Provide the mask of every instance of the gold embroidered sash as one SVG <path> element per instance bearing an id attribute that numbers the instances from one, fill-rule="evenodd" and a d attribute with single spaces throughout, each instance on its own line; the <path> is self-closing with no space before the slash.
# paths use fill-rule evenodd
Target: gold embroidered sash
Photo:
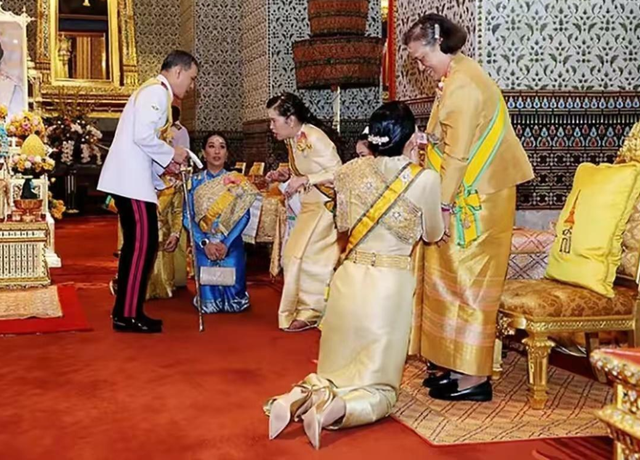
<path id="1" fill-rule="evenodd" d="M 407 163 L 390 183 L 381 195 L 369 209 L 369 210 L 362 215 L 351 231 L 345 252 L 344 259 L 346 259 L 349 255 L 378 224 L 383 217 L 387 214 L 396 202 L 424 169 L 421 167 L 412 163 Z"/>
<path id="2" fill-rule="evenodd" d="M 467 247 L 481 235 L 481 229 L 479 223 L 478 214 L 482 207 L 479 195 L 475 187 L 478 181 L 493 159 L 504 135 L 507 117 L 507 107 L 501 96 L 499 104 L 487 129 L 481 138 L 472 148 L 463 181 L 456 197 L 453 211 L 455 220 L 457 239 L 456 244 L 462 247 Z M 431 168 L 440 173 L 444 154 L 430 141 L 427 148 L 427 161 Z"/>
<path id="3" fill-rule="evenodd" d="M 135 97 L 136 101 L 139 94 L 143 89 L 156 85 L 160 85 L 164 87 L 167 91 L 167 97 L 168 101 L 167 110 L 167 121 L 165 125 L 159 130 L 158 134 L 158 138 L 170 144 L 173 136 L 172 135 L 171 128 L 173 124 L 171 106 L 172 108 L 172 102 L 171 94 L 165 83 L 159 79 L 154 77 L 145 82 L 137 89 L 135 93 Z"/>
<path id="4" fill-rule="evenodd" d="M 243 215 L 248 211 L 258 195 L 257 189 L 242 175 L 234 172 L 224 175 L 200 185 L 194 193 L 195 217 L 198 224 L 202 231 L 209 233 L 212 229 L 214 222 L 218 221 L 218 228 L 225 236 L 232 230 Z"/>
<path id="5" fill-rule="evenodd" d="M 335 212 L 335 190 L 332 188 L 325 185 L 315 184 L 314 187 L 322 194 L 330 200 L 324 203 L 325 208 L 330 212 L 333 213 Z M 293 173 L 297 176 L 305 176 L 298 169 L 295 163 L 295 158 L 294 158 L 292 141 L 288 140 L 286 143 L 288 151 L 289 163 L 289 167 Z"/>

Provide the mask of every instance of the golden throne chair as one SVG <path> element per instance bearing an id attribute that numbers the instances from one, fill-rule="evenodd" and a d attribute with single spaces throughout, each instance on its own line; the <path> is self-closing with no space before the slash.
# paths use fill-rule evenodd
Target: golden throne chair
<path id="1" fill-rule="evenodd" d="M 635 204 L 623 235 L 622 259 L 614 285 L 614 298 L 608 298 L 584 288 L 549 279 L 511 279 L 506 281 L 498 317 L 498 330 L 494 355 L 493 379 L 501 376 L 502 342 L 506 336 L 515 334 L 517 330 L 525 331 L 527 336 L 522 342 L 526 349 L 528 365 L 528 399 L 532 408 L 543 409 L 547 400 L 547 388 L 548 360 L 551 349 L 556 345 L 549 337 L 564 333 L 585 333 L 588 354 L 599 347 L 599 333 L 625 331 L 629 334 L 629 347 L 640 347 L 640 310 L 639 291 L 640 269 L 640 199 Z M 640 122 L 631 131 L 617 157 L 617 163 L 640 160 Z M 594 367 L 594 372 L 600 381 L 607 381 L 601 370 Z"/>

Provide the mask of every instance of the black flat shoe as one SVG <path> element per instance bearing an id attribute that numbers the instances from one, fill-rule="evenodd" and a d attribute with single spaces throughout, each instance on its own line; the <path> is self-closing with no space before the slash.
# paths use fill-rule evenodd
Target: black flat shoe
<path id="1" fill-rule="evenodd" d="M 114 331 L 120 332 L 143 333 L 158 333 L 162 332 L 162 326 L 157 324 L 150 323 L 140 319 L 132 318 L 124 318 L 114 317 L 112 323 Z"/>
<path id="2" fill-rule="evenodd" d="M 439 374 L 430 373 L 423 381 L 423 386 L 429 388 L 434 388 L 442 385 L 446 385 L 454 381 L 451 377 L 451 371 L 447 371 Z"/>
<path id="3" fill-rule="evenodd" d="M 448 384 L 435 387 L 430 390 L 429 396 L 435 399 L 449 401 L 467 401 L 486 402 L 492 400 L 492 388 L 491 384 L 488 380 L 477 385 L 462 390 L 458 390 L 458 381 L 456 380 Z"/>

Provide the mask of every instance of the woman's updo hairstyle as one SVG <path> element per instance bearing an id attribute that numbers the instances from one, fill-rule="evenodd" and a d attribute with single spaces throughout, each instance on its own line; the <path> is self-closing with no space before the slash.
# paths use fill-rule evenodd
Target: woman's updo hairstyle
<path id="1" fill-rule="evenodd" d="M 454 54 L 461 50 L 467 39 L 467 33 L 461 26 L 441 15 L 435 13 L 431 13 L 423 16 L 415 22 L 403 36 L 403 42 L 405 46 L 417 41 L 427 46 L 431 46 L 435 45 L 441 40 L 440 47 L 441 51 L 446 54 Z"/>
<path id="2" fill-rule="evenodd" d="M 368 139 L 369 149 L 377 156 L 383 156 L 392 157 L 402 155 L 406 144 L 411 138 L 416 130 L 416 122 L 414 114 L 405 102 L 394 101 L 383 104 L 371 115 L 369 122 L 369 134 Z"/>
<path id="3" fill-rule="evenodd" d="M 342 138 L 336 130 L 326 124 L 312 113 L 300 97 L 290 92 L 285 92 L 269 99 L 266 105 L 267 109 L 272 109 L 278 113 L 282 117 L 287 118 L 294 115 L 300 123 L 305 123 L 310 124 L 322 130 L 334 144 L 338 150 L 338 152 L 342 152 L 344 146 Z"/>

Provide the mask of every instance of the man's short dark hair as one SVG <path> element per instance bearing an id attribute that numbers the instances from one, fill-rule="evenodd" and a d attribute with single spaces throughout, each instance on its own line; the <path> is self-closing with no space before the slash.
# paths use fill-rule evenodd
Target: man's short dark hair
<path id="1" fill-rule="evenodd" d="M 184 70 L 188 70 L 194 65 L 199 69 L 199 64 L 193 55 L 185 51 L 179 50 L 175 50 L 167 55 L 162 64 L 161 71 L 166 71 L 178 66 L 180 66 Z"/>

